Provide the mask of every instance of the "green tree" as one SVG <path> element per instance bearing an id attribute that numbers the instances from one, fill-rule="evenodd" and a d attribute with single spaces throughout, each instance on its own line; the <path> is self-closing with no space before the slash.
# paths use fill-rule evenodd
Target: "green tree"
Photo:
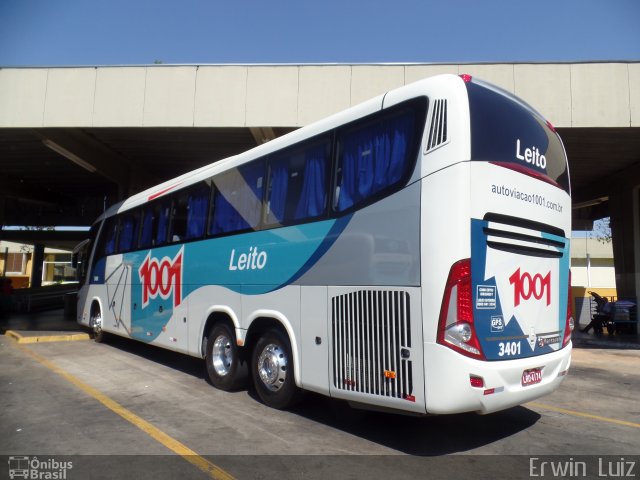
<path id="1" fill-rule="evenodd" d="M 608 217 L 595 221 L 593 229 L 591 233 L 595 239 L 604 244 L 612 242 L 612 231 L 610 225 L 610 217 Z"/>

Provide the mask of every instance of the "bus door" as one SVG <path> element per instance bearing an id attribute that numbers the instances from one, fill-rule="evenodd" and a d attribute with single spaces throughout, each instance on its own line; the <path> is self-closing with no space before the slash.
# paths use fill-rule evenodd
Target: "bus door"
<path id="1" fill-rule="evenodd" d="M 133 268 L 130 262 L 125 261 L 123 255 L 116 255 L 107 258 L 105 285 L 108 304 L 108 315 L 105 317 L 113 324 L 106 324 L 106 328 L 115 330 L 123 334 L 131 335 L 131 284 L 133 273 Z"/>

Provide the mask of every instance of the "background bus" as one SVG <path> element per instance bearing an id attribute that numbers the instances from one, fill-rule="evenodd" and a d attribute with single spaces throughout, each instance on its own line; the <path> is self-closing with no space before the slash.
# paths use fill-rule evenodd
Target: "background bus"
<path id="1" fill-rule="evenodd" d="M 442 75 L 402 87 L 237 156 L 201 168 L 136 195 L 110 208 L 92 227 L 90 239 L 81 249 L 84 262 L 77 321 L 92 328 L 97 341 L 110 332 L 205 359 L 208 376 L 214 386 L 226 390 L 237 388 L 246 364 L 258 395 L 270 407 L 285 408 L 299 400 L 301 390 L 315 391 L 359 405 L 418 413 L 492 412 L 528 401 L 555 390 L 569 369 L 572 321 L 569 303 L 570 188 L 566 155 L 555 129 L 525 103 L 500 89 L 467 76 Z"/>

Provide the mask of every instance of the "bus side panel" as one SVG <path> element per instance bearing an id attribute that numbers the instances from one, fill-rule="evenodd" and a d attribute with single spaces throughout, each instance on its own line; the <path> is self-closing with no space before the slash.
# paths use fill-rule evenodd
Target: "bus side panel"
<path id="1" fill-rule="evenodd" d="M 310 296 L 322 293 L 323 287 L 314 288 L 302 296 L 306 301 L 302 304 L 303 358 L 318 366 L 327 365 L 327 354 L 330 367 L 328 379 L 332 396 L 354 402 L 386 408 L 424 413 L 421 303 L 420 278 L 420 181 L 398 192 L 354 213 L 324 254 L 295 282 L 302 285 L 303 291 L 310 286 L 327 286 L 325 307 L 318 306 L 319 299 Z M 310 377 L 311 388 L 321 388 L 327 374 L 317 374 Z M 324 325 L 318 323 L 324 310 Z M 325 330 L 329 345 L 323 339 Z M 306 317 L 311 308 L 315 313 Z M 316 344 L 316 336 L 323 342 Z"/>
<path id="2" fill-rule="evenodd" d="M 189 354 L 198 357 L 203 357 L 204 349 L 204 338 L 207 336 L 208 332 L 204 330 L 206 322 L 210 315 L 217 313 L 222 313 L 229 317 L 233 323 L 236 329 L 240 328 L 240 320 L 242 311 L 241 300 L 241 295 L 225 287 L 213 285 L 199 287 L 188 296 L 189 315 L 188 320 Z"/>
<path id="3" fill-rule="evenodd" d="M 300 287 L 291 285 L 265 294 L 253 295 L 249 293 L 241 295 L 242 314 L 241 319 L 241 328 L 248 330 L 253 321 L 262 317 L 277 320 L 285 329 L 290 340 L 293 357 L 295 378 L 297 386 L 301 384 L 300 375 Z M 242 288 L 253 293 L 255 286 L 245 284 Z"/>
<path id="4" fill-rule="evenodd" d="M 451 266 L 458 261 L 470 257 L 469 192 L 469 162 L 462 162 L 425 177 L 422 182 L 422 224 L 421 228 L 422 262 L 421 266 L 423 294 L 424 342 L 435 342 L 444 289 Z"/>
<path id="5" fill-rule="evenodd" d="M 450 379 L 445 368 L 433 354 L 433 348 L 436 344 L 437 332 L 445 285 L 452 265 L 457 262 L 470 256 L 469 191 L 470 174 L 469 162 L 461 162 L 450 167 L 425 177 L 422 182 L 422 228 L 421 232 L 422 256 L 422 287 L 424 342 L 425 401 L 427 412 L 433 412 L 434 402 L 446 396 L 446 384 Z"/>
<path id="6" fill-rule="evenodd" d="M 329 351 L 330 343 L 327 320 L 329 316 L 327 309 L 327 286 L 306 286 L 301 288 L 301 320 L 300 345 L 301 359 L 300 366 L 302 388 L 327 395 L 329 394 Z"/>
<path id="7" fill-rule="evenodd" d="M 346 217 L 343 217 L 337 221 L 349 221 L 333 240 L 329 248 L 295 283 L 303 285 L 357 285 L 418 286 L 420 282 L 419 260 L 420 256 L 420 182 L 416 182 L 400 191 Z"/>
<path id="8" fill-rule="evenodd" d="M 128 269 L 129 273 L 125 275 L 127 288 L 130 292 L 126 303 L 127 307 L 123 308 L 122 327 L 131 337 L 141 341 L 184 353 L 188 353 L 189 349 L 188 328 L 189 304 L 181 293 L 185 289 L 182 262 L 184 247 L 177 245 L 154 250 L 125 253 L 121 268 Z"/>
<path id="9" fill-rule="evenodd" d="M 89 293 L 91 286 L 87 283 L 81 286 L 78 292 L 77 300 L 77 304 L 76 321 L 80 324 L 85 326 L 89 326 L 90 305 L 92 305 L 88 301 L 89 297 Z"/>

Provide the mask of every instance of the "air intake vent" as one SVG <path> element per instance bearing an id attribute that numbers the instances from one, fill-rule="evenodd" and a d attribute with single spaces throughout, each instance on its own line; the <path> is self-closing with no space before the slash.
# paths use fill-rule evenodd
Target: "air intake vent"
<path id="1" fill-rule="evenodd" d="M 561 229 L 541 223 L 504 215 L 488 213 L 484 218 L 488 223 L 483 229 L 487 239 L 487 245 L 491 248 L 529 256 L 559 258 L 563 256 L 566 245 L 564 233 Z"/>
<path id="2" fill-rule="evenodd" d="M 412 400 L 413 383 L 412 374 L 409 302 L 409 293 L 400 291 L 384 291 L 363 290 L 332 298 L 333 371 L 334 385 L 337 389 L 387 397 Z"/>
<path id="3" fill-rule="evenodd" d="M 448 141 L 447 124 L 447 100 L 442 99 L 434 101 L 434 105 L 426 151 L 426 153 L 444 144 Z"/>

